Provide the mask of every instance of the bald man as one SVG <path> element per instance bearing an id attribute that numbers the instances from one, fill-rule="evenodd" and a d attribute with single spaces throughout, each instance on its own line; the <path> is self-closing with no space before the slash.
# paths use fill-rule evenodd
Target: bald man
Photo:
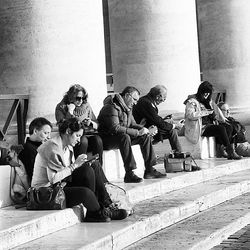
<path id="1" fill-rule="evenodd" d="M 148 128 L 153 125 L 157 126 L 158 132 L 154 137 L 154 142 L 162 141 L 165 139 L 169 139 L 170 144 L 173 151 L 178 152 L 183 152 L 180 143 L 179 144 L 178 131 L 183 127 L 183 123 L 173 123 L 169 122 L 158 115 L 158 105 L 166 100 L 167 94 L 167 88 L 162 85 L 156 85 L 155 87 L 151 88 L 148 94 L 141 97 L 137 103 L 133 108 L 133 115 L 137 123 L 141 123 L 142 121 L 145 123 L 145 127 Z"/>

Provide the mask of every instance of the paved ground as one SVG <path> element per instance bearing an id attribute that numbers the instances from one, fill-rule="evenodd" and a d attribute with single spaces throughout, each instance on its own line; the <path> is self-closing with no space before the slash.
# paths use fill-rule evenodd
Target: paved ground
<path id="1" fill-rule="evenodd" d="M 229 237 L 228 239 L 224 241 L 219 245 L 211 249 L 214 250 L 250 250 L 250 224 L 248 225 L 237 232 Z"/>

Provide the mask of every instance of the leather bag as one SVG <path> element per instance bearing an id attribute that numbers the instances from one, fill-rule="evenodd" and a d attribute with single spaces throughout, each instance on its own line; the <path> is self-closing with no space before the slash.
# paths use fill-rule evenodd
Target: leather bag
<path id="1" fill-rule="evenodd" d="M 194 161 L 192 157 L 190 156 L 189 156 L 185 158 L 169 158 L 169 156 L 167 155 L 165 155 L 164 160 L 164 166 L 167 173 L 177 172 L 188 171 L 186 172 L 192 171 L 192 162 Z"/>
<path id="2" fill-rule="evenodd" d="M 57 184 L 52 186 L 46 187 L 40 187 L 38 188 L 30 187 L 27 193 L 27 207 L 26 205 L 27 210 L 58 210 L 65 209 L 66 207 L 66 199 L 65 194 L 63 188 L 63 184 L 59 183 Z"/>

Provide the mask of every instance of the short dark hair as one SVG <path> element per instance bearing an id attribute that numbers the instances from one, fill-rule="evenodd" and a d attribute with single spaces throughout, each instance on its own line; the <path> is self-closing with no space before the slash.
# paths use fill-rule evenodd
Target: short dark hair
<path id="1" fill-rule="evenodd" d="M 71 103 L 75 98 L 78 92 L 83 92 L 83 98 L 84 102 L 87 102 L 88 96 L 88 94 L 85 88 L 78 84 L 73 84 L 75 85 L 70 86 L 69 90 L 66 92 L 63 98 L 64 103 L 67 104 Z"/>
<path id="2" fill-rule="evenodd" d="M 140 93 L 138 89 L 132 86 L 126 86 L 128 87 L 124 87 L 126 88 L 122 91 L 121 96 L 125 96 L 126 93 L 132 94 L 131 93 L 135 92 L 139 93 L 137 94 L 140 95 Z"/>
<path id="3" fill-rule="evenodd" d="M 72 133 L 77 132 L 81 129 L 85 130 L 84 129 L 84 124 L 77 119 L 76 117 L 71 117 L 73 118 L 66 119 L 61 121 L 58 125 L 58 127 L 60 135 L 65 134 L 67 129 L 69 128 L 72 132 Z"/>
<path id="4" fill-rule="evenodd" d="M 51 128 L 52 130 L 53 127 L 50 121 L 43 117 L 38 117 L 34 119 L 33 119 L 30 124 L 29 127 L 29 134 L 32 135 L 34 131 L 34 129 L 41 130 L 44 125 L 49 125 Z"/>

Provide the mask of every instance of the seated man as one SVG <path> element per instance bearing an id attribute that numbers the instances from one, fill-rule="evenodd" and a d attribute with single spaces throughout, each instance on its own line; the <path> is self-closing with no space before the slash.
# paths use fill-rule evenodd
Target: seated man
<path id="1" fill-rule="evenodd" d="M 231 115 L 230 117 L 230 109 L 228 104 L 223 102 L 219 102 L 218 106 L 227 120 L 227 124 L 228 122 L 232 127 L 233 132 L 232 133 L 233 139 L 235 146 L 235 150 L 238 155 L 245 157 L 250 157 L 250 144 L 247 140 L 245 135 L 246 133 L 246 129 L 244 125 L 243 125 L 232 117 Z"/>
<path id="2" fill-rule="evenodd" d="M 138 102 L 133 109 L 133 115 L 137 123 L 145 122 L 145 127 L 149 128 L 152 124 L 158 127 L 158 133 L 154 137 L 155 142 L 163 141 L 163 139 L 169 139 L 172 150 L 176 152 L 181 152 L 182 150 L 178 137 L 178 132 L 183 126 L 182 122 L 176 123 L 170 122 L 158 115 L 158 110 L 157 106 L 161 103 L 165 101 L 167 96 L 167 90 L 165 86 L 161 85 L 156 85 L 155 87 L 151 88 L 148 94 L 140 98 Z"/>
<path id="3" fill-rule="evenodd" d="M 47 119 L 42 117 L 38 117 L 33 120 L 32 121 L 29 126 L 29 135 L 30 135 L 26 140 L 26 141 L 24 145 L 24 149 L 20 152 L 18 156 L 24 165 L 25 168 L 29 179 L 29 181 L 31 181 L 33 172 L 35 159 L 37 154 L 37 149 L 41 144 L 49 139 L 50 139 L 50 135 L 52 127 L 52 125 Z"/>
<path id="4" fill-rule="evenodd" d="M 104 99 L 104 105 L 99 114 L 98 119 L 99 125 L 98 130 L 101 137 L 102 137 L 104 149 L 108 150 L 110 149 L 119 148 L 123 160 L 126 173 L 124 178 L 124 182 L 129 183 L 137 183 L 142 181 L 142 179 L 135 175 L 133 171 L 136 167 L 136 163 L 132 151 L 131 145 L 139 144 L 141 149 L 144 160 L 145 168 L 144 178 L 148 179 L 165 177 L 167 175 L 156 171 L 153 167 L 156 163 L 156 159 L 152 144 L 151 137 L 148 129 L 137 123 L 135 121 L 132 114 L 132 106 L 137 103 L 140 93 L 136 88 L 127 86 L 121 94 L 110 95 Z"/>

